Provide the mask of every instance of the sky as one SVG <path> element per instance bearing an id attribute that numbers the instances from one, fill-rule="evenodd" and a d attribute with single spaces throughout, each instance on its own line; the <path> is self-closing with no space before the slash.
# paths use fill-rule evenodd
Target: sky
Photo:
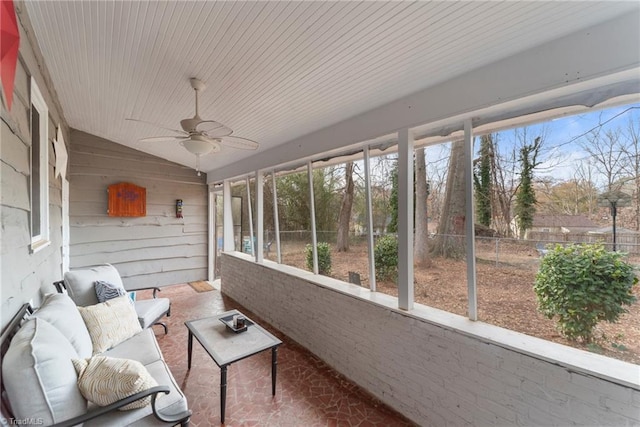
<path id="1" fill-rule="evenodd" d="M 640 103 L 636 103 L 558 119 L 539 126 L 547 126 L 547 142 L 549 147 L 553 147 L 549 155 L 553 159 L 561 159 L 560 163 L 553 167 L 551 159 L 544 165 L 550 168 L 546 171 L 542 172 L 540 176 L 548 176 L 560 180 L 570 179 L 573 174 L 573 167 L 577 162 L 589 160 L 589 155 L 581 145 L 587 140 L 586 136 L 593 132 L 621 129 L 624 135 L 631 119 L 640 124 Z"/>
<path id="2" fill-rule="evenodd" d="M 576 165 L 589 160 L 590 156 L 581 145 L 588 141 L 588 136 L 596 132 L 614 131 L 618 129 L 622 132 L 621 141 L 625 141 L 624 135 L 627 130 L 630 119 L 640 124 L 640 103 L 636 103 L 557 119 L 531 127 L 533 131 L 546 131 L 545 144 L 547 149 L 545 162 L 540 166 L 538 176 L 560 180 L 567 180 L 573 177 Z M 602 179 L 598 179 L 596 184 L 603 185 Z"/>
<path id="3" fill-rule="evenodd" d="M 535 176 L 539 179 L 552 179 L 556 181 L 563 181 L 571 179 L 575 173 L 575 167 L 581 162 L 585 162 L 589 159 L 589 155 L 580 144 L 587 142 L 587 136 L 593 131 L 602 131 L 620 129 L 626 131 L 630 118 L 638 124 L 636 128 L 640 129 L 640 103 L 634 103 L 560 118 L 538 124 L 526 126 L 527 140 L 532 141 L 536 136 L 543 135 L 543 152 L 541 156 L 542 163 L 535 172 Z M 449 144 L 440 144 L 427 148 L 427 156 L 428 166 L 433 174 L 436 169 L 446 168 L 449 154 Z M 503 152 L 512 150 L 514 144 L 517 139 L 516 132 L 523 132 L 522 128 L 498 131 L 498 146 Z M 596 177 L 596 185 L 603 185 L 602 177 Z M 476 140 L 476 156 L 480 141 Z"/>

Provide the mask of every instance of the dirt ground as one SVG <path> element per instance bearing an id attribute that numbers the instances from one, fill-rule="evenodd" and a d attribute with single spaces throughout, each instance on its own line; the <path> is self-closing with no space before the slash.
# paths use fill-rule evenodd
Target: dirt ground
<path id="1" fill-rule="evenodd" d="M 546 318 L 537 311 L 537 305 L 533 284 L 540 260 L 535 248 L 516 244 L 502 245 L 497 257 L 494 243 L 479 242 L 476 247 L 477 289 L 477 303 L 479 320 L 529 335 L 608 356 L 640 365 L 640 302 L 636 303 L 629 308 L 629 313 L 622 315 L 618 323 L 613 324 L 602 322 L 596 328 L 596 342 L 588 345 L 567 340 L 560 335 L 555 326 L 555 321 Z M 435 259 L 430 268 L 414 268 L 414 293 L 416 302 L 465 316 L 467 311 L 466 261 Z M 352 245 L 347 256 L 332 251 L 332 277 L 348 282 L 348 271 L 359 272 L 363 287 L 368 287 L 367 260 L 367 250 L 365 245 Z M 283 263 L 305 269 L 304 244 L 283 244 Z M 397 296 L 397 288 L 394 282 L 377 282 L 378 291 Z M 636 286 L 634 292 L 640 301 L 640 286 Z M 639 266 L 638 260 L 629 260 Z"/>

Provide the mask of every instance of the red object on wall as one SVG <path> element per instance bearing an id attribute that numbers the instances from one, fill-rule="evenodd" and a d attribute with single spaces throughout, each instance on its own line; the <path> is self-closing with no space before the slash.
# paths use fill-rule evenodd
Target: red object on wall
<path id="1" fill-rule="evenodd" d="M 8 110 L 11 110 L 14 83 L 19 47 L 20 37 L 13 0 L 0 0 L 0 78 L 5 96 Z"/>
<path id="2" fill-rule="evenodd" d="M 146 216 L 146 189 L 131 183 L 122 182 L 124 183 L 113 184 L 108 187 L 108 215 L 118 217 L 139 217 Z"/>

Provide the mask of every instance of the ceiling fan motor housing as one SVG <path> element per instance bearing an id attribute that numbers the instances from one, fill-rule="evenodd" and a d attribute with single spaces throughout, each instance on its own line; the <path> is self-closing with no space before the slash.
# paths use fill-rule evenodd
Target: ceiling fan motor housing
<path id="1" fill-rule="evenodd" d="M 180 121 L 181 126 L 184 131 L 190 133 L 197 132 L 197 127 L 202 121 L 201 117 L 196 116 L 192 118 L 190 118 L 184 119 Z"/>
<path id="2" fill-rule="evenodd" d="M 193 77 L 189 79 L 190 81 L 190 83 L 193 89 L 197 91 L 202 91 L 206 89 L 206 86 L 204 82 L 203 83 L 200 79 Z"/>

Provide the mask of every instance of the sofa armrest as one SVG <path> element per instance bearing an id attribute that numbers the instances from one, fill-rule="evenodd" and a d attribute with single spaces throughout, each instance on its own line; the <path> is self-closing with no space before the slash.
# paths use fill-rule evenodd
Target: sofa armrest
<path id="1" fill-rule="evenodd" d="M 157 298 L 157 292 L 161 292 L 161 289 L 158 287 L 141 287 L 143 288 L 130 289 L 126 289 L 128 293 L 129 292 L 135 292 L 145 290 L 153 290 L 153 297 L 154 299 Z"/>
<path id="2" fill-rule="evenodd" d="M 176 414 L 165 414 L 156 409 L 156 400 L 159 393 L 169 394 L 169 386 L 156 386 L 144 391 L 140 392 L 119 400 L 107 406 L 99 407 L 84 414 L 59 423 L 54 424 L 55 427 L 68 427 L 78 425 L 118 409 L 144 397 L 151 395 L 151 404 L 154 416 L 161 421 L 173 425 L 180 424 L 184 426 L 187 425 L 191 414 L 190 410 L 183 411 Z"/>
<path id="3" fill-rule="evenodd" d="M 146 290 L 153 290 L 153 298 L 157 298 L 157 293 L 162 291 L 159 287 L 142 287 L 144 288 L 130 289 L 132 290 L 127 289 L 127 291 L 133 292 L 137 291 Z M 64 280 L 61 280 L 53 282 L 53 285 L 58 293 L 63 293 L 67 289 Z"/>
<path id="4" fill-rule="evenodd" d="M 65 290 L 66 292 L 66 286 L 64 282 L 64 280 L 61 280 L 53 282 L 53 284 L 55 287 L 57 292 L 60 293 L 64 293 Z"/>

